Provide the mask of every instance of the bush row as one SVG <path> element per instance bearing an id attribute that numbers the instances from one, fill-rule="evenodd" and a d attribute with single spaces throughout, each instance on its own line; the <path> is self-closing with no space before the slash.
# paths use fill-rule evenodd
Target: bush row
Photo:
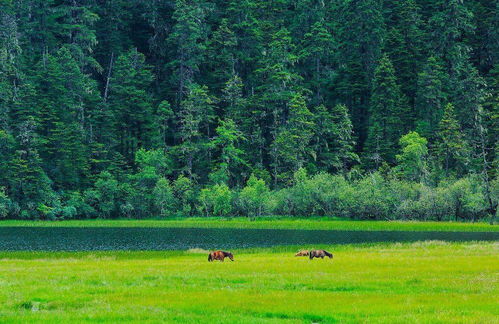
<path id="1" fill-rule="evenodd" d="M 0 217 L 27 219 L 31 218 L 54 219 L 91 218 L 157 218 L 189 216 L 244 216 L 251 217 L 269 215 L 282 215 L 302 217 L 313 216 L 331 216 L 355 219 L 388 220 L 400 219 L 407 220 L 464 220 L 473 221 L 485 218 L 490 210 L 484 191 L 484 187 L 479 177 L 471 176 L 455 180 L 447 180 L 436 186 L 431 186 L 420 183 L 403 181 L 374 173 L 356 178 L 320 173 L 309 178 L 303 169 L 295 173 L 293 186 L 287 188 L 271 191 L 265 182 L 252 175 L 242 189 L 232 189 L 222 183 L 202 188 L 197 187 L 193 181 L 183 176 L 171 181 L 146 168 L 124 181 L 119 181 L 107 171 L 100 175 L 93 188 L 80 192 L 73 192 L 63 195 L 56 195 L 51 204 L 41 204 L 29 210 L 22 210 L 0 190 Z M 497 179 L 492 185 L 492 197 L 496 205 L 499 185 Z"/>

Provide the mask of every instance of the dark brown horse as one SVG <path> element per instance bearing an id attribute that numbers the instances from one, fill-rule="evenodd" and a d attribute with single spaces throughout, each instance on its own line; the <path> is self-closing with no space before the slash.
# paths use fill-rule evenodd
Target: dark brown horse
<path id="1" fill-rule="evenodd" d="M 231 261 L 234 261 L 233 254 L 229 252 L 219 250 L 217 251 L 211 252 L 208 257 L 208 261 L 210 262 L 215 260 L 219 260 L 222 262 L 224 262 L 224 260 L 227 256 Z"/>
<path id="2" fill-rule="evenodd" d="M 319 258 L 324 259 L 326 256 L 330 258 L 330 259 L 333 258 L 333 254 L 330 253 L 324 250 L 313 250 L 309 252 L 309 257 L 311 261 L 314 258 Z"/>

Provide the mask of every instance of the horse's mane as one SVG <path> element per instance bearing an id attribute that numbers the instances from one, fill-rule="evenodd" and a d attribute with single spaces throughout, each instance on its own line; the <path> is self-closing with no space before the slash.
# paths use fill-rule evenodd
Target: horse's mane
<path id="1" fill-rule="evenodd" d="M 225 255 L 232 255 L 232 253 L 225 251 L 220 251 Z"/>

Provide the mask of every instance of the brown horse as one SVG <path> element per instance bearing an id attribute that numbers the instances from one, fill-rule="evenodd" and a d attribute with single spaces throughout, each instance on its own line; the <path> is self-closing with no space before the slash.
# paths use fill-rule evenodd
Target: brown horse
<path id="1" fill-rule="evenodd" d="M 309 255 L 309 251 L 307 250 L 302 250 L 295 254 L 296 257 L 301 256 L 307 256 Z"/>
<path id="2" fill-rule="evenodd" d="M 227 256 L 231 261 L 234 261 L 233 254 L 229 252 L 219 250 L 217 251 L 211 252 L 208 257 L 208 261 L 210 262 L 215 260 L 219 260 L 222 262 L 224 262 L 224 260 Z"/>
<path id="3" fill-rule="evenodd" d="M 319 258 L 324 259 L 326 256 L 330 258 L 330 259 L 333 258 L 333 254 L 330 253 L 324 250 L 313 250 L 309 252 L 309 257 L 311 261 L 315 256 L 315 258 Z"/>

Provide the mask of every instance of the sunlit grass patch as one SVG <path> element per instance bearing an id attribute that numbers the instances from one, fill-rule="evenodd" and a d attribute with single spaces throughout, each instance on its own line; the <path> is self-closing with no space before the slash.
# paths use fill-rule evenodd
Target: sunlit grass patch
<path id="1" fill-rule="evenodd" d="M 207 263 L 205 251 L 195 250 L 186 251 L 102 252 L 0 252 L 0 323 L 19 322 L 28 323 L 51 322 L 177 322 L 194 323 L 205 322 L 228 323 L 407 323 L 434 322 L 495 323 L 499 315 L 497 307 L 499 270 L 498 260 L 499 243 L 450 243 L 433 241 L 421 243 L 403 243 L 333 246 L 313 246 L 330 250 L 334 253 L 334 259 L 312 260 L 292 256 L 301 247 L 292 246 L 244 250 L 234 250 L 236 261 Z"/>

